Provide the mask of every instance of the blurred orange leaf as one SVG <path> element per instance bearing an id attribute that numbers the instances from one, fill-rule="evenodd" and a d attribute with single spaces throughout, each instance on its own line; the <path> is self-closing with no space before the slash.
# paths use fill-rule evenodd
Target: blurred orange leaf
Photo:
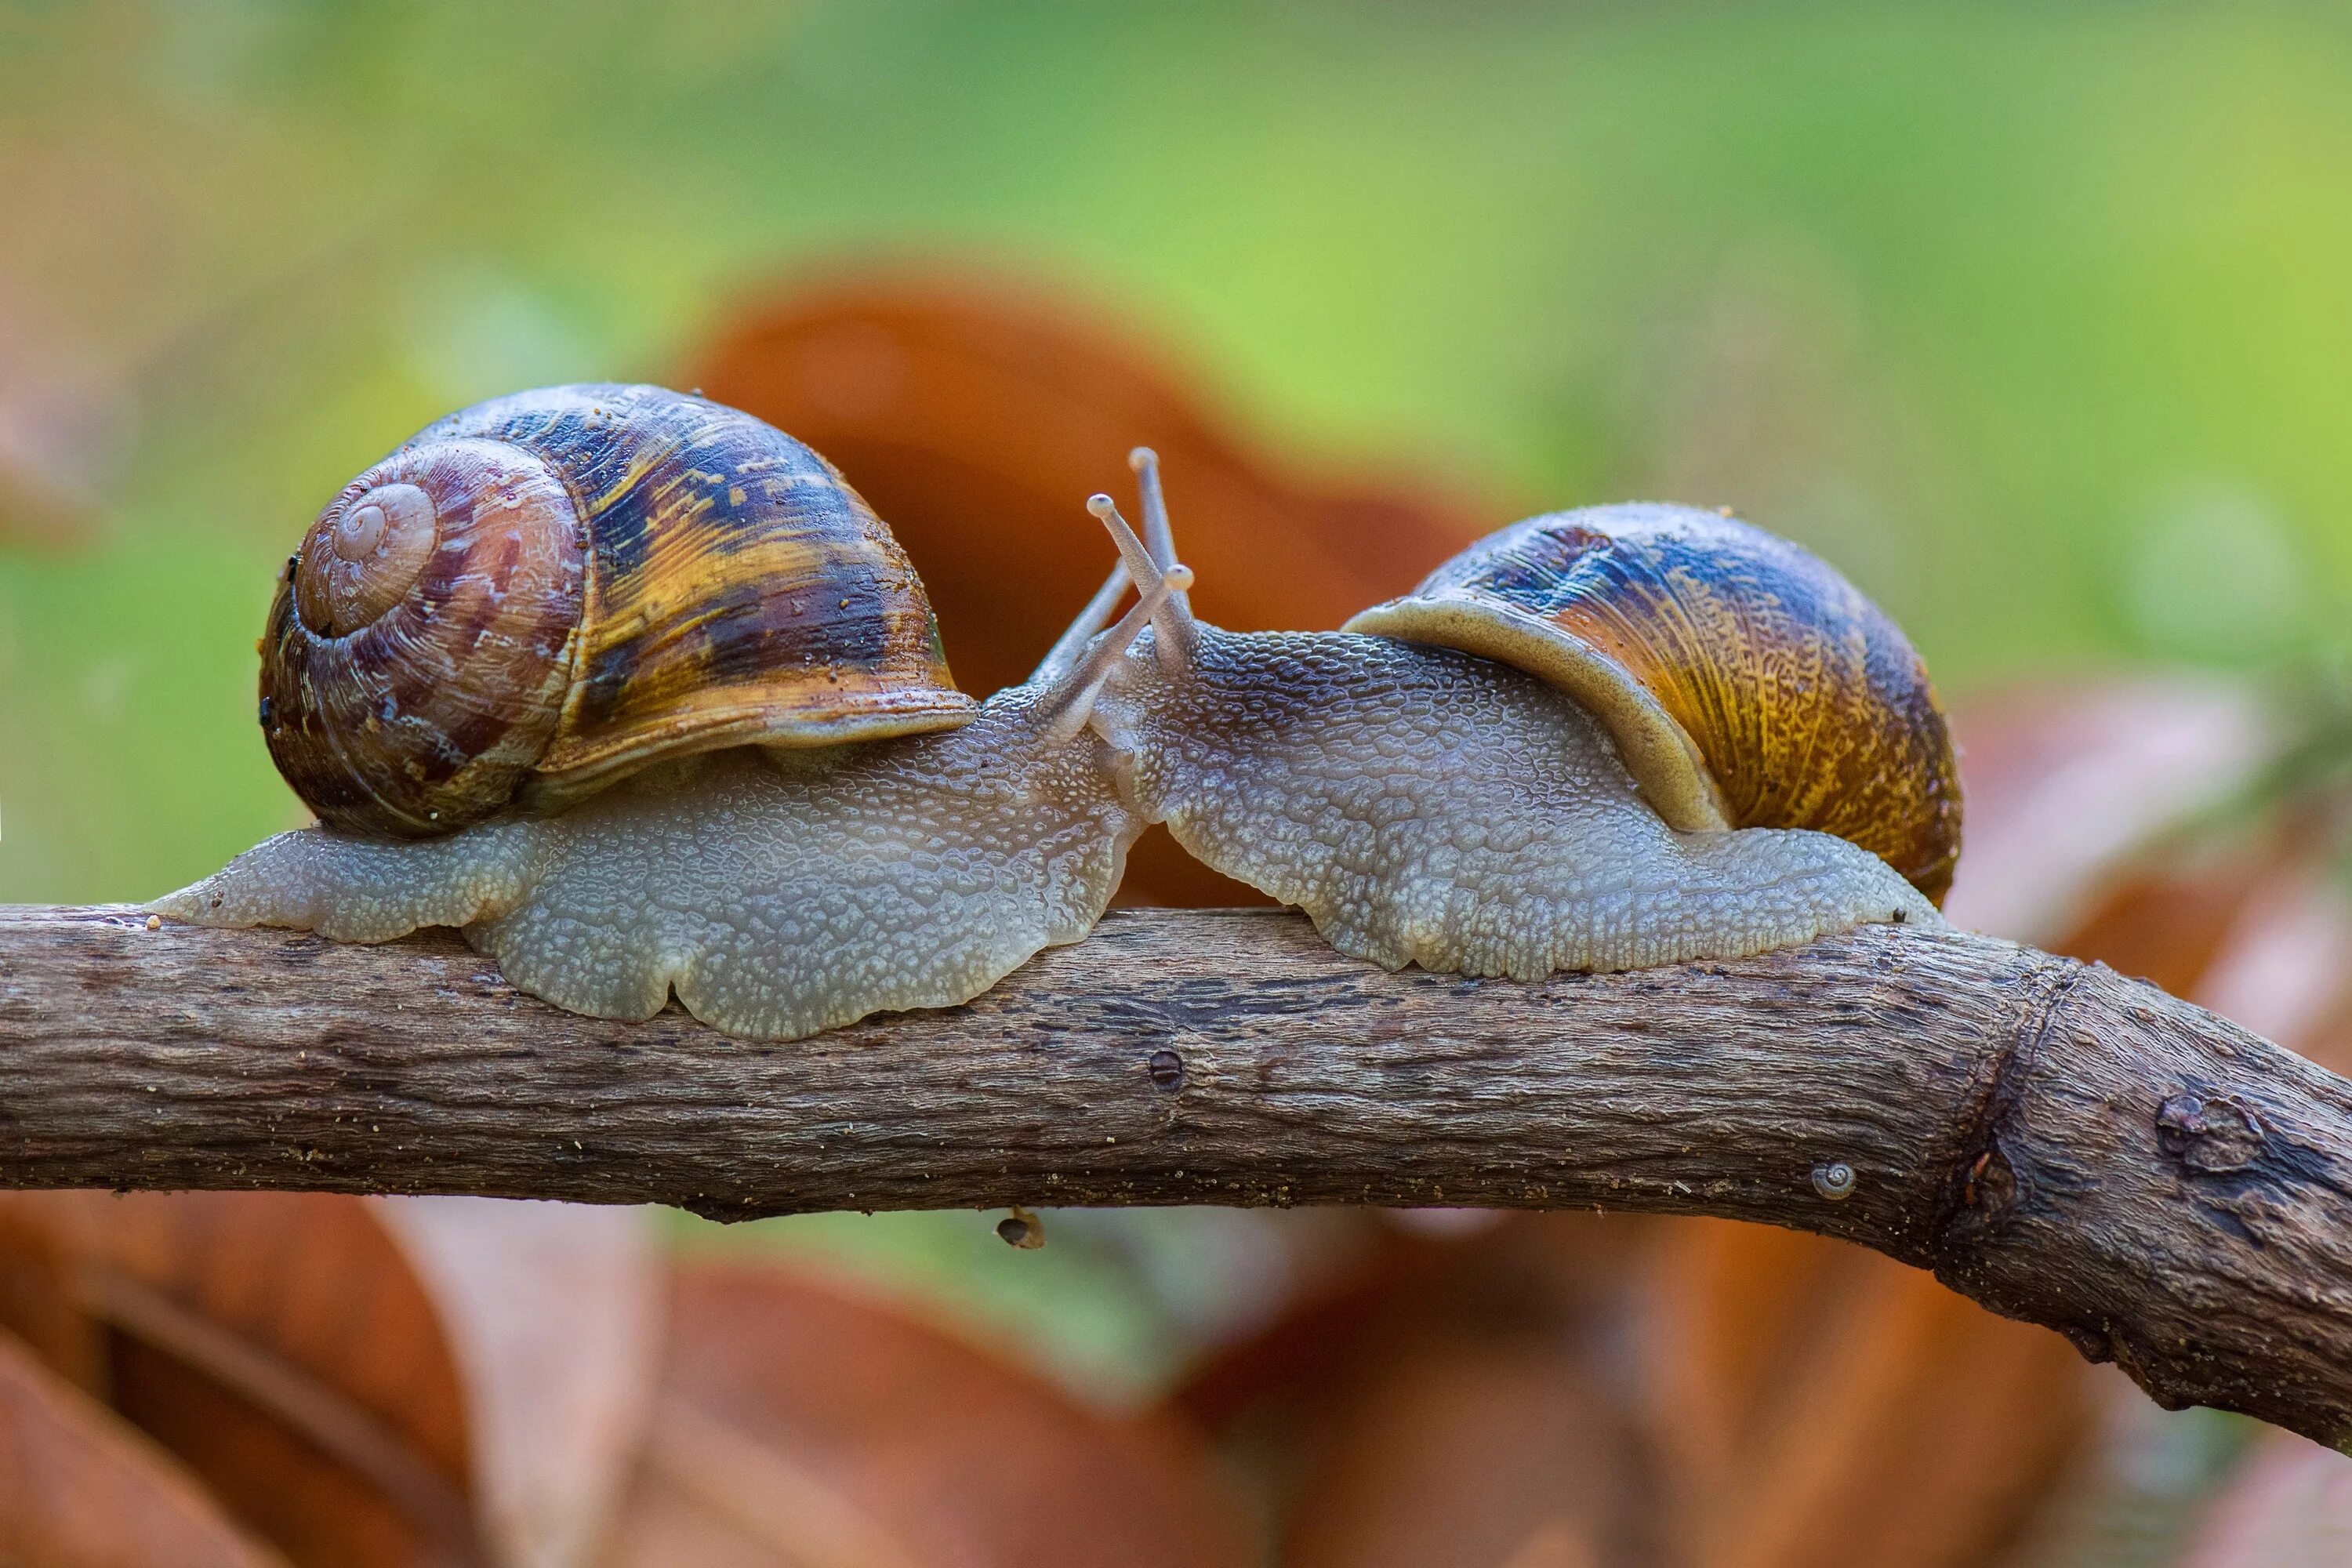
<path id="1" fill-rule="evenodd" d="M 165 1452 L 47 1368 L 15 1337 L 0 1332 L 0 1562 L 26 1568 L 285 1568 L 283 1558 L 244 1535 L 205 1496 L 196 1481 Z"/>
<path id="2" fill-rule="evenodd" d="M 1593 1352 L 1614 1337 L 1619 1289 L 1657 1226 L 1642 1218 L 1515 1215 L 1479 1231 L 1389 1233 L 1358 1274 L 1297 1302 L 1283 1316 L 1206 1361 L 1173 1398 L 1251 1459 L 1265 1486 L 1284 1563 L 1305 1568 L 1530 1568 L 1648 1561 L 1654 1495 L 1611 1365 Z"/>
<path id="3" fill-rule="evenodd" d="M 1291 1568 L 1415 1568 L 1455 1563 L 1512 1568 L 1564 1568 L 1623 1560 L 1613 1541 L 1633 1528 L 1629 1476 L 1635 1459 L 1618 1420 L 1568 1340 L 1547 1347 L 1507 1343 L 1474 1344 L 1442 1336 L 1431 1344 L 1410 1348 L 1391 1373 L 1360 1393 L 1307 1479 L 1288 1524 L 1284 1563 Z"/>
<path id="4" fill-rule="evenodd" d="M 1964 1568 L 2006 1541 L 2048 1496 L 2090 1422 L 2088 1368 L 2066 1342 L 2044 1330 L 1995 1317 L 1917 1270 L 1832 1239 L 1721 1221 L 1683 1221 L 1667 1233 L 1657 1260 L 1657 1304 L 1643 1357 L 1672 1520 L 1691 1562 L 1724 1568 Z"/>
<path id="5" fill-rule="evenodd" d="M 1085 1409 L 1046 1382 L 922 1322 L 777 1267 L 729 1262 L 682 1265 L 672 1287 L 670 1349 L 657 1415 L 639 1477 L 602 1568 L 1039 1568 L 1112 1563 L 1129 1568 L 1223 1568 L 1252 1560 L 1202 1448 L 1175 1426 L 1111 1417 Z"/>
<path id="6" fill-rule="evenodd" d="M 125 1194 L 71 1193 L 7 1195 L 25 1224 L 47 1227 L 70 1259 L 73 1305 L 107 1336 L 102 1396 L 116 1411 L 180 1457 L 230 1510 L 301 1564 L 385 1568 L 484 1563 L 469 1519 L 465 1393 L 428 1297 L 364 1201 L 325 1194 Z"/>
<path id="7" fill-rule="evenodd" d="M 2246 784 L 2279 753 L 2284 738 L 2247 689 L 2218 682 L 2133 680 L 1998 694 L 1963 705 L 1955 715 L 1969 804 L 1969 850 L 1950 909 L 1954 918 L 2139 976 L 2339 1069 L 2352 1060 L 2352 903 L 2326 867 L 2333 816 L 2309 801 L 2285 797 L 2189 837 L 2178 830 Z"/>
<path id="8" fill-rule="evenodd" d="M 2037 686 L 1986 695 L 1955 705 L 1951 723 L 1960 753 L 1968 816 L 1963 857 L 1945 913 L 1958 924 L 2014 940 L 2050 945 L 2088 918 L 2104 885 L 2158 833 L 2230 796 L 2276 754 L 2282 738 L 2244 689 L 2218 681 L 2145 679 L 2073 687 Z"/>
<path id="9" fill-rule="evenodd" d="M 300 1564 L 396 1568 L 558 1568 L 579 1561 L 609 1510 L 642 1430 L 658 1354 L 657 1268 L 633 1214 L 478 1200 L 372 1200 L 323 1194 L 12 1194 L 0 1200 L 0 1322 L 28 1337 L 47 1360 L 177 1456 L 229 1510 Z"/>
<path id="10" fill-rule="evenodd" d="M 583 1562 L 615 1509 L 648 1421 L 662 1355 L 662 1263 L 642 1210 L 462 1197 L 388 1198 L 371 1205 L 400 1247 L 431 1297 L 466 1387 L 476 1514 L 495 1560 L 507 1568 L 566 1568 Z"/>

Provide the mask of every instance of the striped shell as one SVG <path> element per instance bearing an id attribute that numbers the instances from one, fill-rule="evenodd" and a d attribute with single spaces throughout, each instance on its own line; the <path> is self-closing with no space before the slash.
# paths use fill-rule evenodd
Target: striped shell
<path id="1" fill-rule="evenodd" d="M 951 683 L 922 583 L 885 525 L 821 456 L 772 426 L 728 407 L 654 387 L 593 384 L 530 391 L 476 405 L 430 425 L 347 486 L 314 522 L 279 585 L 264 641 L 260 718 L 274 761 L 329 826 L 404 837 L 446 833 L 513 805 L 553 811 L 653 760 L 745 743 L 803 746 L 956 727 L 976 709 Z"/>
<path id="2" fill-rule="evenodd" d="M 1511 664 L 1562 688 L 1609 728 L 1644 795 L 1669 825 L 1684 832 L 1759 826 L 1813 829 L 1843 837 L 1881 856 L 1931 900 L 1941 902 L 1958 855 L 1962 805 L 1954 751 L 1924 665 L 1896 626 L 1835 571 L 1803 549 L 1734 519 L 1679 507 L 1633 503 L 1539 516 L 1488 536 L 1439 568 L 1411 595 L 1359 614 L 1346 629 L 1460 649 Z"/>

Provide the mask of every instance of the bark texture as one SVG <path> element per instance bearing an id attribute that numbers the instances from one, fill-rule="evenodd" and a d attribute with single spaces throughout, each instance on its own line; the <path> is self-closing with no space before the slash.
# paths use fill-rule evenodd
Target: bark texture
<path id="1" fill-rule="evenodd" d="M 2135 980 L 1981 936 L 1883 925 L 1750 960 L 1522 984 L 1381 972 L 1332 952 L 1298 917 L 1267 910 L 1114 914 L 1087 943 L 1050 952 L 967 1007 L 878 1018 L 795 1044 L 742 1044 L 671 1012 L 641 1026 L 577 1018 L 522 995 L 451 936 L 357 948 L 282 932 L 152 929 L 127 910 L 0 910 L 0 1185 L 466 1193 L 596 1202 L 676 1204 L 720 1219 L 809 1210 L 1202 1203 L 1595 1206 L 1732 1216 L 1841 1236 L 1922 1268 L 1993 1310 L 2062 1331 L 2090 1358 L 2116 1360 L 2161 1403 L 2236 1408 L 2342 1447 L 2352 1443 L 2352 1083 Z"/>

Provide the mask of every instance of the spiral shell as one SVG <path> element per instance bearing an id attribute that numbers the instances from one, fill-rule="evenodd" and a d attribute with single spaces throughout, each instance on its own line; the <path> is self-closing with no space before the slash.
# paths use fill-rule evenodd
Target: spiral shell
<path id="1" fill-rule="evenodd" d="M 1835 835 L 1874 851 L 1936 902 L 1948 891 L 1960 845 L 1961 801 L 1955 752 L 1924 665 L 1896 626 L 1834 570 L 1801 548 L 1732 518 L 1685 508 L 1635 503 L 1538 516 L 1487 537 L 1443 565 L 1410 595 L 1358 614 L 1346 629 L 1476 653 L 1520 668 L 1567 691 L 1608 727 L 1644 796 L 1672 827 L 1686 832 L 1743 827 L 1805 828 Z"/>
<path id="2" fill-rule="evenodd" d="M 315 521 L 280 584 L 265 636 L 259 719 L 279 771 L 331 827 L 410 837 L 449 832 L 515 805 L 552 811 L 660 758 L 747 743 L 808 746 L 959 726 L 977 709 L 951 682 L 923 585 L 889 531 L 824 458 L 786 435 L 735 410 L 655 387 L 589 384 L 530 391 L 473 406 L 429 426 L 347 486 Z"/>

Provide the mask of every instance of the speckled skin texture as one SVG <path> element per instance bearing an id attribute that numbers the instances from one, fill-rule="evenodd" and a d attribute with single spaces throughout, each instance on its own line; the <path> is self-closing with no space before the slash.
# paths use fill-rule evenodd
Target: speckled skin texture
<path id="1" fill-rule="evenodd" d="M 1142 821 L 1118 801 L 1103 742 L 1090 733 L 1052 745 L 1033 715 L 1038 694 L 1026 685 L 998 693 L 962 730 L 810 751 L 730 750 L 659 765 L 553 817 L 509 815 L 440 840 L 393 841 L 311 828 L 278 836 L 153 907 L 172 918 L 216 926 L 285 925 L 343 941 L 384 942 L 427 924 L 456 925 L 520 988 L 576 1012 L 625 1019 L 652 1016 L 674 992 L 690 1013 L 725 1032 L 752 1038 L 796 1038 L 880 1010 L 951 1005 L 971 999 L 1044 947 L 1081 940 L 1108 903 Z"/>
<path id="2" fill-rule="evenodd" d="M 1136 805 L 1210 865 L 1307 912 L 1335 948 L 1383 965 L 1533 980 L 1555 970 L 1612 970 L 1759 952 L 1877 920 L 1941 924 L 1932 905 L 1875 854 L 1819 832 L 1773 829 L 1676 834 L 1644 803 L 1605 732 L 1569 698 L 1518 670 L 1469 655 L 1349 634 L 1234 634 L 1202 625 L 1197 661 L 1171 675 L 1144 644 L 1124 660 L 1096 707 L 1094 724 L 1128 755 Z"/>

